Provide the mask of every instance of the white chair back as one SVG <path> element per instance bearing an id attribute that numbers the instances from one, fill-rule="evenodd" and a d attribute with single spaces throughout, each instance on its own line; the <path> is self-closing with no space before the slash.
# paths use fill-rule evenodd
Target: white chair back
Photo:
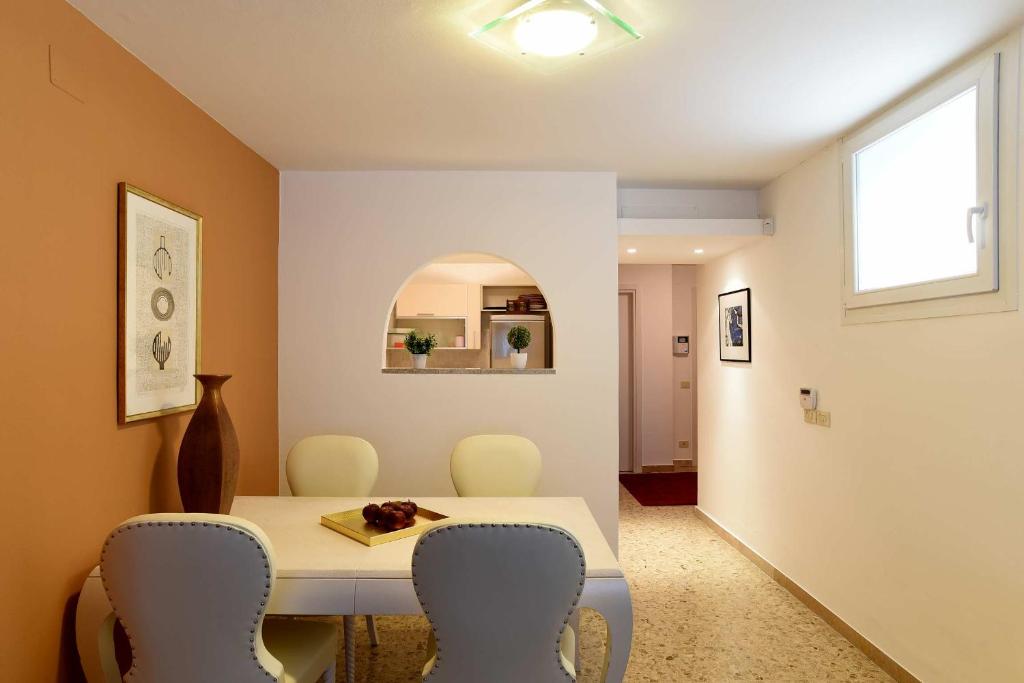
<path id="1" fill-rule="evenodd" d="M 340 435 L 318 435 L 304 438 L 294 445 L 288 455 L 286 463 L 286 476 L 293 496 L 359 497 L 369 495 L 377 479 L 379 466 L 377 453 L 369 442 L 359 437 Z"/>
<path id="2" fill-rule="evenodd" d="M 274 560 L 270 543 L 258 527 L 242 519 L 224 515 L 194 514 L 158 514 L 131 518 L 116 528 L 106 540 L 101 559 L 102 580 L 112 607 L 130 639 L 134 663 L 126 680 L 150 683 L 179 681 L 202 682 L 264 683 L 280 679 L 284 666 L 263 647 L 262 626 L 267 604 L 274 582 Z"/>
<path id="3" fill-rule="evenodd" d="M 456 446 L 451 457 L 451 477 L 459 496 L 510 497 L 526 497 L 534 494 L 540 481 L 542 462 L 539 450 L 533 442 L 524 437 L 512 435 L 477 435 L 462 439 Z"/>
<path id="4" fill-rule="evenodd" d="M 428 531 L 417 543 L 412 562 L 413 579 L 419 601 L 432 626 L 436 647 L 435 661 L 424 679 L 437 683 L 463 683 L 471 680 L 491 683 L 556 683 L 574 679 L 570 663 L 561 656 L 560 641 L 585 583 L 585 559 L 579 542 L 568 532 L 558 527 L 532 524 L 455 524 Z"/>

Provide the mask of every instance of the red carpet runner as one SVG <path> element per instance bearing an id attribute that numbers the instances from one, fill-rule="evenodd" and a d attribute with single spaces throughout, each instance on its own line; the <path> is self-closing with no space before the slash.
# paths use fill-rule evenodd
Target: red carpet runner
<path id="1" fill-rule="evenodd" d="M 644 506 L 697 505 L 697 472 L 668 472 L 666 473 L 645 473 L 641 474 L 627 473 L 620 473 L 620 481 L 631 494 Z"/>

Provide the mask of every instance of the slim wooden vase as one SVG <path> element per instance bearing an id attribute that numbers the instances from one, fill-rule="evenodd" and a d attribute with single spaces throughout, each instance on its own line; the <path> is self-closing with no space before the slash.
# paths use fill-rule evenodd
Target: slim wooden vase
<path id="1" fill-rule="evenodd" d="M 185 512 L 229 514 L 236 488 L 238 472 L 239 450 L 236 432 L 222 399 L 221 387 L 232 375 L 218 375 L 196 374 L 196 378 L 203 386 L 202 398 L 191 419 L 182 440 L 179 452 L 177 475 L 180 495 Z"/>

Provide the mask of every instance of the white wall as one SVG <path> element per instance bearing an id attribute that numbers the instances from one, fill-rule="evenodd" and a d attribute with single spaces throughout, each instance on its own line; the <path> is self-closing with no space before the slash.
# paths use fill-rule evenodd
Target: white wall
<path id="1" fill-rule="evenodd" d="M 618 192 L 619 209 L 617 214 L 622 218 L 757 218 L 757 190 L 715 189 L 670 189 L 648 188 L 621 188 Z"/>
<path id="2" fill-rule="evenodd" d="M 706 265 L 699 279 L 699 328 L 706 343 L 699 350 L 700 507 L 919 678 L 928 681 L 1024 681 L 1024 433 L 1021 429 L 1021 394 L 1024 383 L 1024 314 L 1018 312 L 846 326 L 840 325 L 840 161 L 835 144 L 764 188 L 760 211 L 776 218 L 776 237 Z M 752 365 L 718 361 L 716 293 L 749 286 L 752 290 Z M 800 385 L 819 388 L 821 409 L 832 411 L 831 429 L 804 424 L 796 395 Z M 1013 229 L 1017 215 L 1004 216 L 1004 229 Z"/>
<path id="3" fill-rule="evenodd" d="M 676 333 L 690 336 L 691 350 L 696 344 L 694 301 L 697 265 L 636 265 L 620 264 L 619 269 L 619 289 L 636 291 L 637 311 L 636 323 L 640 332 L 638 366 L 641 382 L 641 465 L 671 465 L 674 459 L 696 458 L 696 447 L 694 436 L 696 377 L 693 352 L 689 357 L 674 356 L 672 342 Z M 690 449 L 678 449 L 678 441 L 690 441 Z M 689 380 L 692 388 L 685 390 L 680 388 L 681 380 Z"/>
<path id="4" fill-rule="evenodd" d="M 697 276 L 703 266 L 685 265 L 672 265 L 672 335 L 689 335 L 690 352 L 689 356 L 674 356 L 672 361 L 674 402 L 674 442 L 689 441 L 689 449 L 677 449 L 676 458 L 691 459 L 696 466 L 698 458 L 697 427 L 698 385 L 696 357 L 699 340 L 697 333 L 696 298 Z M 690 389 L 681 389 L 681 381 L 690 381 Z"/>
<path id="5" fill-rule="evenodd" d="M 641 465 L 671 464 L 675 454 L 674 447 L 673 365 L 671 338 L 672 332 L 672 265 L 619 265 L 619 290 L 636 290 L 636 311 L 635 324 L 639 333 L 635 369 L 640 378 L 640 405 Z"/>
<path id="6" fill-rule="evenodd" d="M 371 440 L 379 452 L 382 467 L 374 494 L 411 496 L 454 495 L 448 468 L 449 453 L 459 438 L 476 433 L 519 433 L 536 441 L 545 457 L 540 495 L 584 496 L 614 548 L 617 543 L 617 442 L 616 177 L 609 173 L 365 172 L 284 172 L 281 179 L 279 376 L 281 456 L 302 436 L 326 432 L 355 434 Z M 493 253 L 517 264 L 537 280 L 553 312 L 555 376 L 385 375 L 380 372 L 383 337 L 392 301 L 408 277 L 434 258 L 457 252 Z"/>

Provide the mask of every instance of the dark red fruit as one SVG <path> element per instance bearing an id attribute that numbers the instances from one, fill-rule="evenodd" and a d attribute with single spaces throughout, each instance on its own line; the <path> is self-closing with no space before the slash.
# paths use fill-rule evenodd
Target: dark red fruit
<path id="1" fill-rule="evenodd" d="M 362 509 L 362 513 L 364 520 L 370 523 L 376 523 L 381 513 L 381 508 L 379 505 L 370 503 Z"/>
<path id="2" fill-rule="evenodd" d="M 391 509 L 383 517 L 382 522 L 385 527 L 391 530 L 399 530 L 404 528 L 406 523 L 406 518 L 400 511 Z"/>
<path id="3" fill-rule="evenodd" d="M 369 504 L 362 509 L 363 518 L 368 522 L 386 531 L 397 531 L 414 525 L 418 507 L 413 501 L 388 501 L 381 504 Z"/>

